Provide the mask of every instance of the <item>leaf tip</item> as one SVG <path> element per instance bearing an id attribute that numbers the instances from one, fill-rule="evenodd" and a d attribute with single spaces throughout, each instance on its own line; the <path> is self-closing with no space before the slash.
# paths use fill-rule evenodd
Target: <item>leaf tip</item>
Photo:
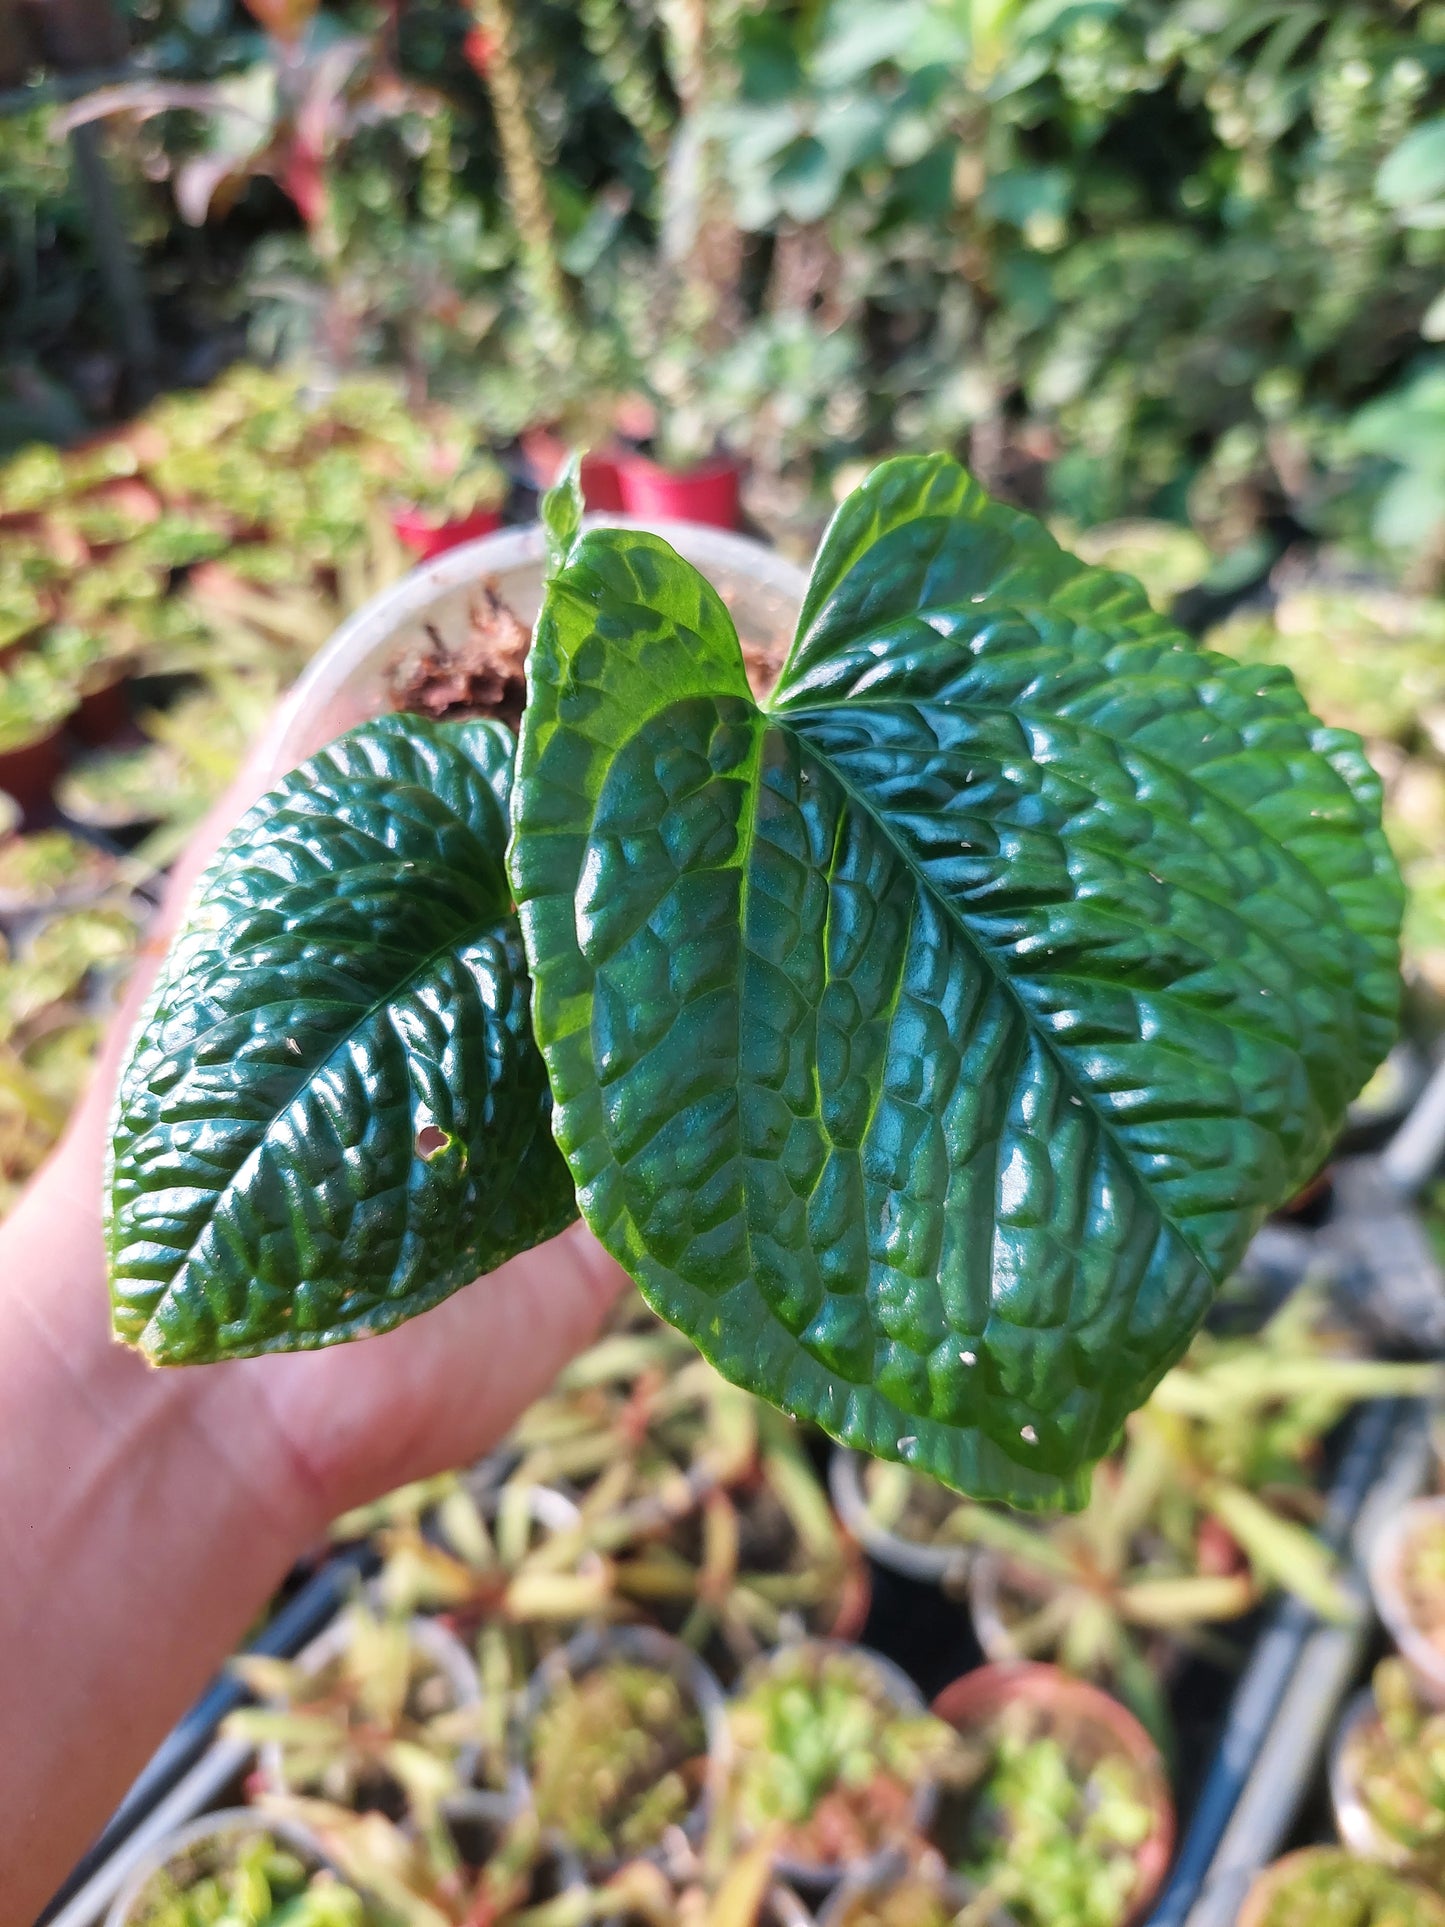
<path id="1" fill-rule="evenodd" d="M 584 506 L 580 475 L 585 450 L 574 449 L 569 455 L 553 485 L 542 497 L 540 513 L 546 536 L 549 579 L 560 572 L 570 560 L 580 529 Z"/>

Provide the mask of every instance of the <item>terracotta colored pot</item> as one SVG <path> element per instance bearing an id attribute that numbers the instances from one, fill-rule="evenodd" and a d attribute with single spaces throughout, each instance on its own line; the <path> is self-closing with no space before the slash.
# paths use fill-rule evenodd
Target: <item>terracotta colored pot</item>
<path id="1" fill-rule="evenodd" d="M 101 747 L 110 743 L 126 729 L 131 719 L 127 677 L 123 674 L 83 695 L 69 725 L 73 733 L 88 747 Z"/>
<path id="2" fill-rule="evenodd" d="M 592 512 L 616 512 L 626 508 L 620 469 L 625 457 L 621 451 L 610 446 L 584 454 L 580 475 L 585 507 Z M 554 484 L 570 452 L 569 443 L 552 429 L 543 427 L 526 430 L 520 438 L 520 444 L 538 490 L 545 490 Z"/>
<path id="3" fill-rule="evenodd" d="M 0 789 L 8 792 L 20 806 L 26 818 L 32 816 L 48 802 L 52 789 L 62 770 L 64 762 L 62 730 L 57 726 L 46 734 L 0 754 Z"/>
<path id="4" fill-rule="evenodd" d="M 687 471 L 671 471 L 640 455 L 628 455 L 621 464 L 623 507 L 641 520 L 656 518 L 682 520 L 735 530 L 739 526 L 741 465 L 730 457 L 720 456 Z"/>
<path id="5" fill-rule="evenodd" d="M 476 509 L 466 516 L 450 520 L 440 519 L 432 512 L 416 507 L 396 510 L 391 517 L 392 527 L 399 540 L 421 560 L 426 561 L 464 543 L 494 532 L 502 526 L 500 512 L 489 509 Z"/>
<path id="6" fill-rule="evenodd" d="M 1112 1754 L 1128 1759 L 1139 1772 L 1145 1800 L 1154 1813 L 1154 1826 L 1136 1853 L 1138 1874 L 1127 1923 L 1141 1921 L 1162 1885 L 1172 1857 L 1175 1834 L 1175 1814 L 1169 1779 L 1158 1748 L 1139 1722 L 1123 1705 L 1089 1682 L 1075 1678 L 1056 1667 L 1035 1661 L 984 1665 L 948 1684 L 934 1700 L 932 1711 L 964 1734 L 987 1732 L 1010 1706 L 1024 1704 L 1043 1715 L 1051 1732 L 1083 1769 Z"/>

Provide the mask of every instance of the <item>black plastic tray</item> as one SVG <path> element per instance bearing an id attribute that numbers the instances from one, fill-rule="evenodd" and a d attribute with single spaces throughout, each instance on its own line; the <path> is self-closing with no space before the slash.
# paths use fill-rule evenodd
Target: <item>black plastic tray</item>
<path id="1" fill-rule="evenodd" d="M 1338 1706 L 1356 1675 L 1372 1622 L 1359 1557 L 1375 1519 L 1421 1486 L 1429 1451 L 1424 1418 L 1417 1406 L 1386 1400 L 1363 1408 L 1348 1426 L 1328 1501 L 1322 1536 L 1348 1560 L 1361 1618 L 1349 1628 L 1328 1626 L 1295 1600 L 1284 1600 L 1266 1616 L 1224 1713 L 1221 1730 L 1192 1802 L 1171 1877 L 1146 1927 L 1230 1927 L 1250 1877 L 1280 1849 L 1319 1767 Z M 245 1695 L 237 1680 L 222 1674 L 158 1749 L 105 1829 L 40 1919 L 80 1927 L 99 1922 L 123 1871 L 116 1860 L 141 1827 L 149 1833 L 164 1807 L 167 1827 L 208 1806 L 238 1765 L 216 1742 L 220 1721 Z M 904 1657 L 929 1692 L 978 1658 L 966 1618 L 942 1593 L 880 1570 L 865 1642 Z M 253 1644 L 252 1650 L 290 1656 L 303 1647 L 347 1599 L 374 1561 L 365 1548 L 350 1548 L 327 1561 L 280 1610 Z"/>

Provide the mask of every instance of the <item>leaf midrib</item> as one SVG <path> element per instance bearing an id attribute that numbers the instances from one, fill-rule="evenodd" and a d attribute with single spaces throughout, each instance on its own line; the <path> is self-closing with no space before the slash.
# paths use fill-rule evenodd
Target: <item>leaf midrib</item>
<path id="1" fill-rule="evenodd" d="M 1192 1240 L 1150 1186 L 1112 1122 L 1096 1103 L 1090 1086 L 1081 1082 L 1048 1033 L 1036 1024 L 1012 977 L 980 942 L 949 900 L 917 864 L 917 860 L 888 823 L 831 762 L 816 753 L 803 731 L 795 729 L 790 718 L 776 711 L 763 713 L 763 721 L 789 730 L 804 753 L 825 768 L 850 800 L 875 824 L 916 879 L 918 887 L 929 895 L 952 926 L 960 929 L 973 953 L 978 956 L 995 982 L 1001 986 L 1019 1015 L 1026 1034 L 1036 1038 L 1054 1062 L 1066 1086 L 1087 1107 L 1101 1133 L 1106 1136 L 1150 1208 L 1185 1247 L 1208 1277 L 1216 1276 Z"/>
<path id="2" fill-rule="evenodd" d="M 440 960 L 505 921 L 507 912 L 504 908 L 487 923 L 458 935 L 439 945 L 383 995 L 379 996 L 313 1065 L 300 1065 L 297 1084 L 282 1106 L 272 1111 L 256 1142 L 221 1188 L 213 1193 L 199 1231 L 175 1265 L 155 1307 L 146 1319 L 146 1330 L 153 1324 L 162 1304 L 178 1289 L 178 1280 L 196 1257 L 200 1244 L 222 1210 L 225 1201 L 253 1167 L 281 1115 L 295 1103 L 307 1085 L 313 1083 L 362 1030 Z M 156 1019 L 162 1022 L 170 1004 L 157 1004 Z M 169 1187 L 136 1186 L 134 1191 L 142 1193 Z"/>
<path id="3" fill-rule="evenodd" d="M 1261 828 L 1240 806 L 1207 785 L 1195 773 L 1181 768 L 1145 746 L 1131 742 L 1126 745 L 1096 724 L 1052 711 L 968 702 L 949 705 L 938 699 L 874 699 L 867 695 L 789 712 L 777 710 L 766 712 L 772 720 L 782 722 L 847 711 L 855 702 L 860 710 L 920 711 L 935 706 L 981 716 L 1001 716 L 1057 726 L 1062 719 L 1083 734 L 1116 750 L 1125 747 L 1174 781 L 1205 798 L 1247 829 L 1245 841 L 1264 840 L 1279 852 L 1310 892 L 1314 907 L 1324 906 L 1332 925 L 1341 931 L 1352 954 L 1373 969 L 1377 961 L 1369 944 L 1340 917 L 1330 893 L 1289 847 Z M 1214 908 L 1231 913 L 1295 970 L 1302 968 L 1298 959 L 1281 947 L 1277 938 L 1268 928 L 1244 914 L 1238 905 L 1227 904 L 1190 884 L 1171 879 L 1172 887 L 1183 889 Z M 1071 773 L 1068 780 L 1079 782 L 1102 808 L 1109 808 L 1112 801 Z M 832 761 L 815 751 L 827 768 L 834 769 Z M 1081 847 L 1094 847 L 1078 838 Z M 806 741 L 805 731 L 796 731 Z"/>

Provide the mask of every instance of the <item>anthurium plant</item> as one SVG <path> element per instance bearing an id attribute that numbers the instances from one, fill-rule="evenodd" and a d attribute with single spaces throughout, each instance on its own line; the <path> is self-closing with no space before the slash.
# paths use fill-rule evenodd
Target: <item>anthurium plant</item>
<path id="1" fill-rule="evenodd" d="M 394 1326 L 580 1213 L 654 1304 L 729 1377 L 868 1452 L 901 1460 L 971 1494 L 1035 1509 L 1084 1501 L 1091 1467 L 1185 1345 L 1263 1216 L 1311 1176 L 1395 1030 L 1401 884 L 1380 826 L 1380 787 L 1356 737 L 1311 716 L 1288 673 L 1200 651 L 1124 576 L 1082 564 L 1030 517 L 991 500 L 951 458 L 887 461 L 841 506 L 821 544 L 784 671 L 765 703 L 751 696 L 732 619 L 715 590 L 656 535 L 581 526 L 581 493 L 569 475 L 545 504 L 552 551 L 517 744 L 500 724 L 384 717 L 326 747 L 252 810 L 219 850 L 151 998 L 119 1090 L 107 1201 L 116 1331 L 161 1363 L 318 1346 Z"/>

